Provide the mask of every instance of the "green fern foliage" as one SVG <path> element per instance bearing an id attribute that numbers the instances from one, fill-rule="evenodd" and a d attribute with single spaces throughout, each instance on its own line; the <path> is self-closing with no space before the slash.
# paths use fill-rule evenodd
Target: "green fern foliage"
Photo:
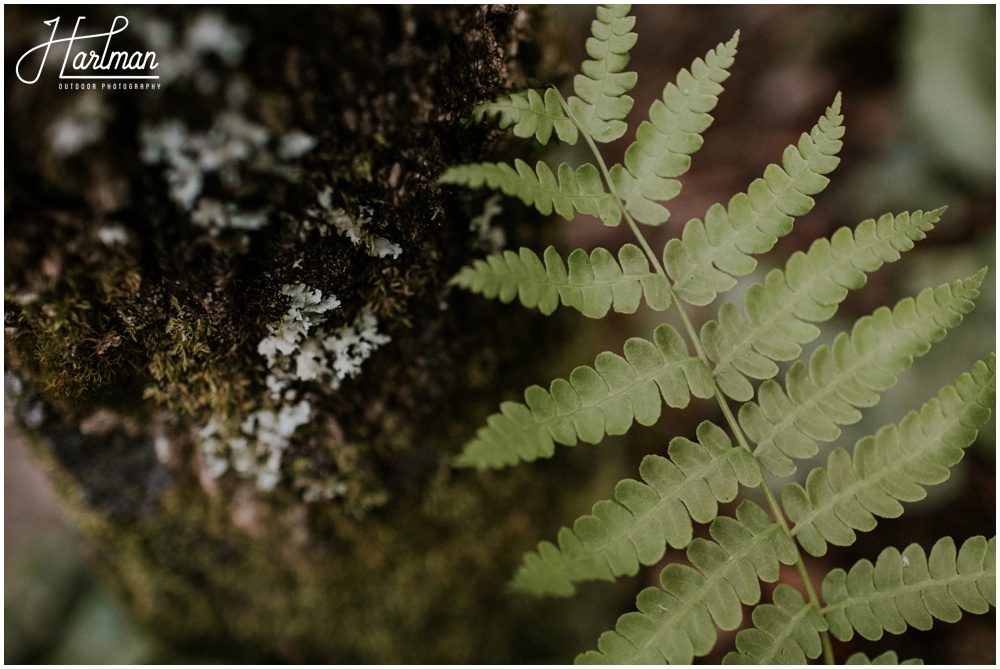
<path id="1" fill-rule="evenodd" d="M 876 518 L 895 518 L 949 474 L 991 415 L 995 402 L 995 355 L 991 354 L 920 408 L 852 446 L 839 445 L 799 483 L 783 480 L 851 424 L 972 310 L 987 270 L 878 309 L 807 356 L 803 352 L 849 294 L 865 286 L 869 275 L 915 247 L 940 219 L 945 209 L 881 215 L 817 240 L 744 290 L 742 305 L 727 301 L 698 329 L 690 307 L 709 307 L 758 266 L 756 256 L 770 251 L 814 205 L 838 163 L 844 132 L 839 94 L 817 123 L 745 190 L 684 224 L 680 236 L 654 250 L 639 225 L 661 225 L 712 120 L 711 114 L 735 63 L 738 33 L 685 68 L 652 105 L 620 164 L 607 166 L 596 144 L 623 137 L 637 75 L 625 71 L 636 36 L 628 6 L 599 6 L 584 61 L 568 100 L 556 89 L 513 93 L 474 108 L 475 119 L 494 119 L 517 137 L 585 143 L 595 160 L 581 167 L 482 163 L 449 168 L 439 183 L 497 189 L 546 215 L 597 217 L 608 226 L 625 222 L 637 241 L 613 251 L 504 251 L 462 268 L 450 285 L 551 314 L 561 305 L 593 319 L 647 309 L 676 319 L 656 325 L 651 338 L 628 338 L 620 355 L 606 351 L 565 378 L 527 388 L 523 402 L 504 402 L 455 459 L 456 466 L 495 470 L 556 455 L 555 445 L 591 444 L 660 422 L 665 409 L 684 409 L 694 397 L 716 402 L 721 420 L 701 422 L 694 440 L 674 435 L 664 452 L 643 457 L 637 479 L 621 480 L 613 495 L 525 555 L 510 588 L 533 595 L 570 596 L 582 583 L 627 577 L 666 561 L 657 586 L 642 589 L 632 610 L 597 640 L 597 647 L 576 657 L 579 663 L 689 663 L 712 652 L 723 630 L 739 630 L 749 608 L 751 626 L 739 631 L 725 663 L 801 663 L 817 658 L 836 663 L 831 637 L 844 640 L 929 628 L 934 619 L 948 622 L 995 607 L 995 538 L 973 537 L 957 549 L 952 538 L 939 539 L 928 556 L 916 545 L 828 572 L 818 594 L 815 558 L 876 528 Z M 763 604 L 761 583 L 777 582 L 783 565 L 796 565 L 800 588 L 781 582 Z M 848 664 L 898 664 L 900 658 L 890 651 L 874 657 L 854 653 Z M 750 488 L 765 508 L 743 497 Z M 780 381 L 780 363 L 791 363 Z"/>
<path id="2" fill-rule="evenodd" d="M 792 482 L 783 489 L 782 503 L 794 525 L 793 534 L 806 551 L 817 556 L 825 554 L 827 542 L 837 545 L 852 545 L 855 539 L 855 530 L 870 531 L 876 526 L 875 516 L 896 518 L 904 511 L 899 501 L 916 502 L 925 496 L 924 486 L 941 483 L 949 477 L 949 469 L 963 457 L 964 449 L 972 443 L 979 429 L 989 418 L 995 402 L 995 357 L 991 356 L 987 363 L 978 362 L 970 372 L 961 376 L 954 386 L 947 386 L 918 412 L 911 412 L 899 424 L 885 427 L 872 437 L 866 437 L 855 446 L 853 460 L 846 450 L 839 448 L 830 453 L 827 467 L 810 471 L 805 488 Z"/>
<path id="3" fill-rule="evenodd" d="M 523 248 L 517 253 L 509 251 L 480 260 L 462 270 L 450 283 L 509 304 L 516 296 L 527 309 L 537 307 L 542 314 L 551 314 L 560 302 L 590 318 L 603 318 L 611 308 L 618 313 L 629 314 L 637 312 L 643 297 L 649 307 L 660 312 L 670 306 L 669 284 L 665 278 L 651 271 L 648 261 L 639 248 L 627 243 L 619 252 L 617 261 L 611 253 L 601 247 L 588 254 L 581 249 L 573 250 L 565 263 L 553 246 L 548 247 L 544 253 L 544 263 L 531 249 Z"/>
<path id="4" fill-rule="evenodd" d="M 574 446 L 580 441 L 596 444 L 607 435 L 624 435 L 635 421 L 648 427 L 660 418 L 662 402 L 673 408 L 687 407 L 692 393 L 701 398 L 712 397 L 714 390 L 710 372 L 699 358 L 691 356 L 683 337 L 672 327 L 664 323 L 655 330 L 653 342 L 640 338 L 632 338 L 624 344 L 624 357 L 608 352 L 597 355 L 594 367 L 581 366 L 574 369 L 568 380 L 556 379 L 547 391 L 539 386 L 531 386 L 525 392 L 525 403 L 505 402 L 499 413 L 492 415 L 456 462 L 457 466 L 475 466 L 481 468 L 500 468 L 520 462 L 552 457 L 555 443 Z"/>
<path id="5" fill-rule="evenodd" d="M 736 637 L 737 652 L 730 652 L 724 659 L 724 664 L 806 664 L 806 658 L 813 659 L 819 657 L 822 651 L 821 633 L 828 629 L 828 623 L 815 607 L 805 601 L 800 593 L 786 584 L 781 584 L 774 590 L 773 603 L 760 606 L 754 609 L 752 616 L 754 627 L 739 632 Z"/>
<path id="6" fill-rule="evenodd" d="M 669 211 L 659 202 L 671 200 L 679 194 L 681 185 L 677 178 L 687 172 L 691 163 L 690 155 L 697 151 L 703 143 L 702 135 L 714 121 L 709 114 L 715 107 L 722 89 L 721 83 L 729 77 L 727 69 L 733 65 L 738 37 L 738 32 L 728 43 L 719 45 L 702 59 L 696 59 L 689 70 L 680 70 L 676 84 L 670 83 L 664 88 L 662 99 L 653 103 L 648 114 L 649 120 L 641 123 L 636 134 L 636 139 L 626 151 L 623 165 L 615 165 L 610 172 L 611 179 L 626 208 L 639 223 L 658 225 L 668 221 Z"/>
<path id="7" fill-rule="evenodd" d="M 635 18 L 628 15 L 630 7 L 626 5 L 605 5 L 597 7 L 596 18 L 592 23 L 592 36 L 586 41 L 586 52 L 593 60 L 584 61 L 581 66 L 581 74 L 576 75 L 573 82 L 575 95 L 568 99 L 568 109 L 571 116 L 582 132 L 596 142 L 610 142 L 622 137 L 628 128 L 623 120 L 631 110 L 634 102 L 626 93 L 634 87 L 637 81 L 636 73 L 623 71 L 629 61 L 629 53 L 637 40 L 637 34 L 630 32 L 635 23 Z"/>
<path id="8" fill-rule="evenodd" d="M 489 116 L 497 117 L 499 127 L 503 129 L 510 127 L 515 136 L 522 138 L 534 138 L 543 145 L 548 143 L 554 130 L 560 140 L 570 145 L 575 144 L 578 138 L 577 127 L 566 116 L 561 105 L 559 95 L 555 89 L 548 89 L 543 96 L 534 90 L 510 94 L 497 100 L 484 103 L 476 106 L 473 112 L 474 118 L 478 122 Z"/>
<path id="9" fill-rule="evenodd" d="M 534 170 L 524 161 L 517 159 L 514 165 L 483 163 L 450 168 L 440 177 L 439 182 L 474 187 L 485 186 L 519 198 L 525 205 L 534 206 L 542 215 L 549 215 L 554 211 L 567 220 L 572 220 L 577 212 L 599 217 L 607 225 L 619 225 L 621 218 L 621 212 L 612 196 L 605 191 L 598 170 L 590 165 L 584 165 L 575 171 L 566 163 L 559 165 L 558 178 L 544 162 L 538 162 Z"/>
<path id="10" fill-rule="evenodd" d="M 735 195 L 725 207 L 718 203 L 709 208 L 704 220 L 693 219 L 686 224 L 681 238 L 668 241 L 663 253 L 664 266 L 679 298 L 693 305 L 703 306 L 712 302 L 719 293 L 734 287 L 736 278 L 750 273 L 757 265 L 751 256 L 769 252 L 778 239 L 791 231 L 794 217 L 806 215 L 816 204 L 810 196 L 821 192 L 829 182 L 824 175 L 833 171 L 839 163 L 837 156 L 842 146 L 843 129 L 839 93 L 834 102 L 810 133 L 802 135 L 798 143 L 785 149 L 781 166 L 772 164 L 765 169 L 764 177 L 754 181 L 746 192 Z"/>
<path id="11" fill-rule="evenodd" d="M 777 476 L 789 476 L 795 472 L 794 459 L 812 458 L 818 451 L 817 440 L 834 441 L 840 434 L 838 425 L 854 424 L 862 417 L 856 407 L 870 407 L 879 401 L 879 393 L 893 386 L 899 374 L 911 366 L 914 358 L 924 354 L 960 322 L 962 316 L 972 310 L 983 277 L 982 272 L 967 280 L 923 291 L 916 299 L 905 298 L 891 311 L 884 307 L 858 321 L 851 332 L 838 335 L 832 347 L 821 347 L 814 352 L 808 364 L 797 362 L 786 375 L 786 394 L 775 381 L 764 382 L 758 390 L 757 401 L 742 405 L 738 419 L 749 438 L 759 444 L 754 452 L 763 467 Z"/>
<path id="12" fill-rule="evenodd" d="M 627 614 L 619 619 L 615 630 L 599 637 L 598 651 L 591 651 L 578 658 L 580 662 L 606 664 L 690 663 L 692 659 L 709 653 L 716 641 L 716 629 L 733 630 L 742 622 L 742 604 L 757 604 L 761 594 L 759 581 L 774 582 L 779 578 L 781 564 L 793 564 L 796 559 L 794 545 L 778 526 L 772 523 L 765 512 L 750 501 L 744 501 L 737 510 L 737 519 L 719 515 L 710 526 L 712 541 L 694 538 L 687 550 L 687 556 L 694 568 L 675 563 L 667 565 L 661 574 L 661 588 L 647 588 L 637 597 L 638 612 Z"/>
<path id="13" fill-rule="evenodd" d="M 900 661 L 896 651 L 888 651 L 870 659 L 865 653 L 856 653 L 850 656 L 845 663 L 848 665 L 920 665 L 924 663 L 918 659 L 912 659 Z"/>
<path id="14" fill-rule="evenodd" d="M 827 604 L 823 612 L 833 635 L 840 640 L 851 640 L 855 631 L 868 640 L 878 640 L 885 631 L 898 635 L 910 627 L 923 630 L 931 629 L 934 619 L 954 623 L 962 617 L 962 611 L 981 614 L 996 606 L 995 593 L 996 540 L 977 536 L 967 540 L 958 551 L 952 538 L 946 537 L 936 542 L 928 556 L 918 544 L 911 544 L 902 553 L 894 548 L 884 549 L 874 565 L 868 560 L 862 560 L 846 571 L 838 568 L 827 575 L 822 585 L 823 597 Z"/>
<path id="15" fill-rule="evenodd" d="M 740 484 L 751 488 L 760 484 L 760 471 L 753 457 L 743 449 L 735 449 L 725 431 L 707 420 L 698 427 L 698 442 L 681 437 L 672 439 L 668 451 L 669 459 L 655 455 L 647 455 L 639 469 L 643 482 L 623 480 L 615 488 L 615 499 L 597 502 L 590 515 L 579 518 L 572 529 L 564 528 L 558 534 L 558 547 L 549 542 L 540 542 L 537 552 L 527 554 L 512 582 L 513 588 L 541 595 L 571 595 L 575 591 L 574 583 L 591 580 L 614 580 L 617 576 L 637 574 L 640 565 L 653 565 L 663 557 L 667 545 L 682 550 L 690 544 L 693 534 L 692 522 L 709 523 L 717 517 L 719 504 L 736 499 Z"/>
<path id="16" fill-rule="evenodd" d="M 939 218 L 939 212 L 882 216 L 878 224 L 872 220 L 863 222 L 854 233 L 843 227 L 830 240 L 818 239 L 807 252 L 792 254 L 784 271 L 772 270 L 763 282 L 750 285 L 744 303 L 745 317 L 732 302 L 725 302 L 719 310 L 719 320 L 707 321 L 700 334 L 708 356 L 715 365 L 715 374 L 721 390 L 737 401 L 747 401 L 753 398 L 753 388 L 748 378 L 769 379 L 778 373 L 776 361 L 793 360 L 801 354 L 801 346 L 814 340 L 821 331 L 810 323 L 821 323 L 831 318 L 849 291 L 859 289 L 866 283 L 866 274 L 900 258 L 900 252 L 910 249 Z"/>

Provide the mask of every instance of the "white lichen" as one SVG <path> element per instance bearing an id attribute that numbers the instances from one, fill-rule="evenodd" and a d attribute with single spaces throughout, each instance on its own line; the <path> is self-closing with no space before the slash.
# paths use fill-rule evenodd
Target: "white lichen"
<path id="1" fill-rule="evenodd" d="M 224 230 L 255 230 L 264 227 L 268 222 L 268 217 L 266 211 L 240 211 L 234 203 L 225 203 L 209 198 L 200 198 L 197 207 L 192 213 L 191 218 L 192 222 L 201 227 L 207 228 L 212 236 L 217 236 Z"/>
<path id="2" fill-rule="evenodd" d="M 59 156 L 66 157 L 77 153 L 84 148 L 100 141 L 104 137 L 105 125 L 111 115 L 98 91 L 87 91 L 77 96 L 73 104 L 64 112 L 54 120 L 47 130 L 47 134 L 52 151 Z"/>
<path id="3" fill-rule="evenodd" d="M 231 68 L 237 66 L 242 60 L 245 50 L 251 39 L 251 35 L 248 29 L 230 24 L 219 12 L 203 11 L 194 17 L 185 27 L 183 40 L 178 40 L 176 30 L 168 21 L 155 17 L 138 16 L 135 22 L 148 47 L 157 53 L 158 65 L 156 72 L 162 85 L 167 86 L 183 78 L 193 77 L 197 80 L 199 74 L 207 74 L 205 58 L 214 54 L 225 65 Z M 199 90 L 206 94 L 213 92 L 200 84 Z"/>
<path id="4" fill-rule="evenodd" d="M 98 239 L 107 246 L 122 245 L 127 244 L 128 236 L 124 227 L 118 224 L 111 224 L 100 227 L 97 231 Z"/>
<path id="5" fill-rule="evenodd" d="M 379 333 L 377 319 L 369 309 L 364 309 L 350 325 L 331 330 L 327 325 L 328 313 L 340 307 L 340 301 L 333 295 L 324 297 L 321 290 L 300 283 L 284 285 L 280 293 L 289 299 L 289 309 L 278 322 L 269 326 L 267 335 L 258 343 L 258 353 L 267 360 L 268 372 L 266 383 L 271 401 L 276 403 L 276 407 L 255 411 L 238 423 L 213 419 L 198 431 L 206 472 L 214 479 L 229 471 L 253 480 L 260 489 L 269 491 L 280 481 L 282 457 L 298 428 L 310 421 L 311 404 L 301 397 L 302 389 L 296 381 L 324 382 L 337 389 L 343 380 L 358 375 L 363 362 L 379 347 L 390 341 L 389 337 Z M 306 501 L 332 498 L 346 491 L 341 482 L 328 481 L 306 489 Z"/>
<path id="6" fill-rule="evenodd" d="M 317 145 L 317 140 L 308 134 L 300 130 L 293 130 L 281 137 L 280 143 L 278 149 L 278 157 L 283 160 L 290 160 L 298 158 L 310 151 Z"/>
<path id="7" fill-rule="evenodd" d="M 307 220 L 305 228 L 310 229 L 318 229 L 321 235 L 326 235 L 328 230 L 332 228 L 347 238 L 355 245 L 364 245 L 369 256 L 382 258 L 390 256 L 395 260 L 402 252 L 401 246 L 383 237 L 365 231 L 365 227 L 372 222 L 373 210 L 367 207 L 362 207 L 358 216 L 353 216 L 342 208 L 334 206 L 332 200 L 333 193 L 332 188 L 328 187 L 317 194 L 318 207 L 306 211 L 311 220 Z"/>
<path id="8" fill-rule="evenodd" d="M 269 368 L 277 367 L 279 356 L 286 358 L 292 356 L 308 336 L 310 330 L 319 327 L 325 320 L 325 313 L 340 306 L 339 300 L 334 295 L 324 299 L 320 289 L 313 290 L 304 284 L 296 284 L 283 286 L 281 293 L 290 298 L 289 310 L 277 324 L 269 326 L 269 334 L 258 344 L 258 353 L 267 359 Z"/>
<path id="9" fill-rule="evenodd" d="M 223 15 L 213 12 L 201 12 L 187 28 L 185 35 L 185 44 L 188 50 L 198 55 L 215 54 L 229 67 L 234 67 L 240 63 L 244 52 L 251 39 L 250 31 L 245 28 L 234 26 L 228 23 Z"/>
<path id="10" fill-rule="evenodd" d="M 203 11 L 187 22 L 180 40 L 172 23 L 155 17 L 143 17 L 138 21 L 147 44 L 160 57 L 157 72 L 163 87 L 182 79 L 192 82 L 197 91 L 217 99 L 222 87 L 227 108 L 215 117 L 208 131 L 193 131 L 182 120 L 170 119 L 154 125 L 147 124 L 140 129 L 141 157 L 149 165 L 164 165 L 171 198 L 183 209 L 192 213 L 192 222 L 209 230 L 214 236 L 225 230 L 244 231 L 259 229 L 267 223 L 268 212 L 264 210 L 245 211 L 234 202 L 222 202 L 218 199 L 200 201 L 207 177 L 214 174 L 226 190 L 233 191 L 240 187 L 247 172 L 277 176 L 291 182 L 298 182 L 304 173 L 302 167 L 288 162 L 302 157 L 317 146 L 317 140 L 302 130 L 292 129 L 280 136 L 248 118 L 241 110 L 255 96 L 252 87 L 244 74 L 233 70 L 241 61 L 252 36 L 247 28 L 231 25 L 220 12 Z M 218 59 L 229 70 L 211 66 L 210 57 Z"/>
<path id="11" fill-rule="evenodd" d="M 326 325 L 326 312 L 339 307 L 340 303 L 334 295 L 324 299 L 320 290 L 314 290 L 303 284 L 285 285 L 281 293 L 291 298 L 289 309 L 279 322 L 268 327 L 268 334 L 258 345 L 258 353 L 267 359 L 269 372 L 266 384 L 273 399 L 295 397 L 289 394 L 294 381 L 314 381 L 327 383 L 333 388 L 339 388 L 342 381 L 358 374 L 364 361 L 379 347 L 390 341 L 389 337 L 379 333 L 377 319 L 369 309 L 363 309 L 353 323 L 331 332 Z"/>
<path id="12" fill-rule="evenodd" d="M 339 387 L 341 381 L 357 375 L 360 371 L 361 365 L 376 349 L 390 341 L 390 337 L 379 333 L 377 319 L 369 309 L 364 309 L 352 324 L 341 329 L 322 340 L 322 347 L 326 354 L 326 368 L 329 372 L 329 376 L 324 370 L 324 377 L 328 376 L 334 388 Z"/>
<path id="13" fill-rule="evenodd" d="M 288 404 L 273 410 L 263 409 L 252 413 L 237 426 L 228 426 L 214 419 L 198 432 L 208 473 L 216 479 L 230 469 L 244 477 L 254 480 L 259 488 L 265 491 L 272 490 L 280 480 L 280 467 L 283 454 L 297 429 L 308 422 L 311 414 L 311 404 L 304 400 L 294 404 Z"/>
<path id="14" fill-rule="evenodd" d="M 506 245 L 506 236 L 503 229 L 492 225 L 493 218 L 504 211 L 500 205 L 501 196 L 498 192 L 485 201 L 483 211 L 470 221 L 470 231 L 476 233 L 478 246 L 491 253 L 499 253 Z"/>

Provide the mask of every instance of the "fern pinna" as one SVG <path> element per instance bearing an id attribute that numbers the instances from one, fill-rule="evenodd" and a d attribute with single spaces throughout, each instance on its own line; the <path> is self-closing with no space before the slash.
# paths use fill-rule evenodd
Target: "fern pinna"
<path id="1" fill-rule="evenodd" d="M 971 537 L 959 548 L 946 536 L 926 554 L 920 546 L 885 549 L 877 559 L 827 573 L 817 593 L 802 554 L 823 555 L 829 545 L 851 545 L 859 531 L 874 530 L 878 517 L 893 518 L 945 478 L 991 414 L 995 399 L 995 355 L 974 366 L 920 409 L 849 448 L 839 447 L 800 484 L 778 482 L 819 452 L 818 442 L 833 442 L 911 365 L 970 312 L 986 270 L 874 312 L 802 360 L 803 347 L 814 340 L 849 292 L 863 287 L 867 275 L 912 248 L 939 219 L 943 210 L 885 215 L 817 241 L 746 290 L 742 306 L 724 301 L 713 318 L 697 331 L 686 313 L 689 305 L 706 307 L 756 268 L 755 256 L 769 251 L 813 205 L 837 164 L 843 133 L 839 94 L 820 120 L 744 191 L 685 224 L 681 235 L 656 254 L 639 227 L 662 225 L 706 129 L 736 53 L 738 34 L 683 70 L 651 106 L 621 164 L 607 167 L 597 146 L 624 136 L 636 74 L 625 71 L 636 36 L 628 6 L 598 7 L 584 63 L 567 100 L 556 90 L 516 92 L 475 108 L 475 119 L 494 118 L 521 138 L 587 143 L 596 162 L 582 167 L 483 163 L 450 168 L 439 182 L 500 190 L 547 215 L 589 214 L 609 226 L 626 222 L 639 244 L 562 256 L 554 249 L 509 251 L 475 262 L 453 278 L 454 285 L 550 314 L 561 305 L 591 318 L 636 312 L 643 302 L 654 311 L 675 307 L 681 328 L 661 323 L 650 338 L 626 340 L 621 355 L 607 351 L 546 388 L 531 386 L 521 402 L 505 402 L 466 446 L 456 463 L 464 467 L 499 468 L 554 455 L 556 444 L 592 443 L 659 420 L 664 406 L 683 409 L 693 396 L 717 400 L 726 424 L 702 423 L 695 441 L 677 436 L 662 455 L 647 455 L 639 469 L 640 480 L 621 480 L 610 498 L 528 554 L 512 582 L 513 588 L 537 594 L 570 596 L 579 582 L 630 575 L 661 560 L 668 549 L 686 552 L 688 564 L 670 563 L 660 574 L 661 587 L 641 591 L 635 612 L 626 614 L 577 661 L 604 663 L 687 663 L 712 651 L 718 631 L 741 628 L 744 604 L 753 607 L 752 626 L 739 632 L 727 663 L 835 661 L 830 640 L 930 628 L 933 619 L 952 621 L 995 605 L 995 538 Z M 761 603 L 761 582 L 776 582 L 781 564 L 796 566 L 803 590 L 778 584 L 770 603 Z M 720 504 L 736 500 L 741 487 L 760 489 L 767 509 L 745 499 L 732 516 L 720 515 Z M 858 653 L 848 663 L 898 663 L 890 651 L 873 659 Z M 693 523 L 708 524 L 709 538 L 693 538 Z M 779 382 L 779 362 L 794 361 Z"/>

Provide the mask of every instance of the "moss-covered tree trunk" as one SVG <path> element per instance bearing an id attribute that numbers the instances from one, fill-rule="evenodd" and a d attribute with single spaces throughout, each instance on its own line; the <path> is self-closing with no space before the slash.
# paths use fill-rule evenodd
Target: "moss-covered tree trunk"
<path id="1" fill-rule="evenodd" d="M 47 13 L 20 7 L 6 10 L 5 350 L 8 398 L 92 544 L 95 561 L 141 620 L 170 646 L 204 656 L 309 661 L 451 662 L 565 659 L 575 640 L 565 620 L 502 591 L 521 551 L 555 522 L 543 474 L 527 470 L 491 476 L 451 470 L 450 459 L 488 412 L 526 381 L 513 372 L 512 360 L 536 355 L 535 323 L 516 309 L 488 312 L 448 291 L 447 281 L 463 263 L 522 231 L 491 228 L 480 196 L 440 190 L 434 180 L 446 166 L 479 158 L 486 144 L 485 130 L 465 124 L 472 104 L 510 83 L 513 58 L 531 71 L 531 17 L 523 12 L 465 7 L 79 10 L 59 8 L 66 31 L 80 15 L 89 33 L 107 30 L 116 14 L 127 14 L 131 24 L 116 47 L 157 52 L 159 90 L 63 90 L 57 76 L 63 53 L 54 48 L 37 84 L 22 84 L 10 71 L 21 54 L 48 37 Z"/>

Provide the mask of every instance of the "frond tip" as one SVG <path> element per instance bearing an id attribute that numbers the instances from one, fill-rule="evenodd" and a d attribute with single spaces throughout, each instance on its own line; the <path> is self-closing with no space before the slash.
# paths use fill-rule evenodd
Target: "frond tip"
<path id="1" fill-rule="evenodd" d="M 834 636 L 843 642 L 852 639 L 855 631 L 868 640 L 879 640 L 885 631 L 899 635 L 909 627 L 921 630 L 931 629 L 934 618 L 946 622 L 957 622 L 964 611 L 981 615 L 996 605 L 996 539 L 977 536 L 967 540 L 957 552 L 954 540 L 946 536 L 935 543 L 929 557 L 919 545 L 911 544 L 901 553 L 891 546 L 882 552 L 874 565 L 869 560 L 860 560 L 848 572 L 836 568 L 825 577 L 822 587 L 822 595 L 826 605 L 822 611 Z"/>
<path id="2" fill-rule="evenodd" d="M 536 307 L 545 315 L 551 314 L 560 302 L 565 306 L 576 309 L 589 318 L 603 318 L 611 308 L 617 313 L 630 314 L 636 312 L 643 297 L 650 308 L 661 312 L 670 306 L 669 286 L 665 277 L 651 271 L 647 259 L 639 248 L 627 243 L 619 252 L 617 262 L 611 252 L 598 247 L 589 255 L 582 249 L 574 250 L 568 258 L 568 267 L 553 246 L 549 246 L 544 253 L 544 263 L 531 249 L 521 248 L 519 254 L 509 251 L 477 261 L 461 270 L 449 283 L 506 303 L 518 297 L 522 305 L 528 308 Z"/>
<path id="3" fill-rule="evenodd" d="M 610 175 L 618 193 L 626 201 L 626 207 L 636 221 L 649 225 L 660 225 L 668 220 L 669 212 L 660 202 L 671 200 L 680 192 L 681 185 L 677 178 L 687 172 L 691 163 L 690 156 L 700 148 L 703 142 L 702 135 L 714 120 L 709 114 L 715 107 L 722 90 L 721 83 L 727 79 L 736 53 L 738 31 L 728 43 L 719 45 L 707 53 L 704 59 L 696 59 L 689 70 L 680 70 L 676 84 L 670 83 L 664 88 L 661 100 L 654 101 L 648 113 L 649 120 L 641 123 L 636 134 L 636 139 L 625 153 L 624 164 L 612 166 Z"/>
<path id="4" fill-rule="evenodd" d="M 586 60 L 581 65 L 582 74 L 576 75 L 573 82 L 575 95 L 568 99 L 568 108 L 571 115 L 585 133 L 598 142 L 610 142 L 622 136 L 628 128 L 623 120 L 628 114 L 634 103 L 633 99 L 625 94 L 634 87 L 637 81 L 636 72 L 623 72 L 629 61 L 629 52 L 636 42 L 637 34 L 630 32 L 635 23 L 635 17 L 629 16 L 630 5 L 604 5 L 596 8 L 596 17 L 591 26 L 592 36 L 586 41 L 586 52 L 594 60 Z"/>
<path id="5" fill-rule="evenodd" d="M 703 306 L 712 302 L 719 293 L 730 289 L 735 283 L 734 277 L 748 275 L 757 265 L 752 256 L 768 252 L 778 239 L 791 231 L 794 217 L 806 215 L 815 204 L 811 196 L 821 192 L 829 182 L 825 175 L 833 171 L 839 163 L 837 155 L 842 147 L 843 128 L 839 94 L 809 133 L 802 134 L 797 145 L 788 146 L 783 153 L 781 165 L 771 164 L 765 169 L 763 177 L 755 180 L 746 192 L 735 195 L 726 207 L 715 203 L 706 213 L 704 221 L 693 219 L 686 224 L 681 239 L 670 239 L 664 250 L 664 263 L 678 297 L 694 305 Z"/>

